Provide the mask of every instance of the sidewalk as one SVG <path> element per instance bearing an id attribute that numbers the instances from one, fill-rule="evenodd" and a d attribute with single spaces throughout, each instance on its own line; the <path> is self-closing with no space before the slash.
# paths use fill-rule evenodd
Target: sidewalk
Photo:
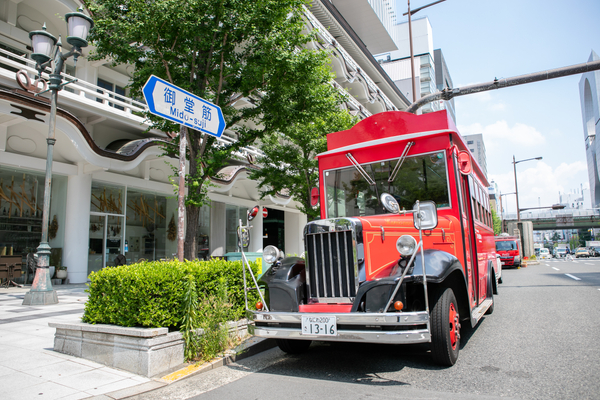
<path id="1" fill-rule="evenodd" d="M 64 399 L 73 400 L 99 396 L 103 398 L 114 398 L 108 394 L 130 388 L 132 395 L 166 385 L 151 379 L 108 367 L 97 363 L 53 351 L 55 329 L 48 326 L 48 322 L 79 322 L 82 316 L 87 296 L 85 284 L 54 285 L 60 303 L 54 305 L 40 306 L 23 306 L 22 301 L 30 286 L 22 287 L 0 288 L 0 382 L 2 387 L 0 397 L 5 400 L 12 399 Z"/>
<path id="2" fill-rule="evenodd" d="M 91 398 L 98 400 L 122 399 L 157 389 L 184 378 L 203 373 L 253 355 L 275 346 L 275 341 L 258 338 L 250 338 L 224 356 L 202 365 L 184 364 L 181 369 L 164 376 L 152 379 L 109 367 L 84 359 L 53 351 L 55 329 L 48 326 L 49 321 L 66 323 L 81 322 L 85 303 L 87 301 L 86 284 L 54 285 L 60 303 L 54 305 L 40 306 L 22 306 L 23 298 L 30 289 L 29 285 L 25 287 L 0 288 L 0 386 L 0 398 L 4 400 L 53 399 L 73 400 Z"/>

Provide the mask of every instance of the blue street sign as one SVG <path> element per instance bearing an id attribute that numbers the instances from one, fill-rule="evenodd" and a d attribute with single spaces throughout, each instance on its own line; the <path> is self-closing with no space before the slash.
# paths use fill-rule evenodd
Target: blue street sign
<path id="1" fill-rule="evenodd" d="M 225 123 L 221 108 L 170 83 L 152 75 L 143 88 L 143 94 L 146 100 L 150 112 L 156 115 L 177 123 L 196 129 L 216 137 L 221 137 L 225 127 Z"/>

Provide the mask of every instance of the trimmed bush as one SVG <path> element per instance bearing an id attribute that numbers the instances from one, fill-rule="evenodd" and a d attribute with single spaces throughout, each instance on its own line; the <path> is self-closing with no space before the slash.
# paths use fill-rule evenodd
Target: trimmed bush
<path id="1" fill-rule="evenodd" d="M 132 327 L 167 327 L 171 330 L 180 330 L 184 321 L 184 317 L 188 315 L 187 328 L 197 327 L 198 323 L 190 315 L 190 303 L 193 307 L 211 297 L 223 297 L 223 293 L 231 307 L 224 311 L 224 319 L 229 320 L 237 320 L 245 317 L 245 311 L 242 262 L 238 261 L 210 260 L 212 261 L 188 261 L 181 263 L 177 261 L 149 262 L 103 269 L 90 275 L 89 296 L 84 312 L 83 321 L 89 323 L 98 323 Z M 258 298 L 257 291 L 249 291 L 249 304 L 255 304 Z M 201 322 L 203 316 L 200 312 L 203 308 L 201 304 L 195 313 Z M 250 262 L 251 267 L 256 275 L 258 269 L 258 263 Z"/>

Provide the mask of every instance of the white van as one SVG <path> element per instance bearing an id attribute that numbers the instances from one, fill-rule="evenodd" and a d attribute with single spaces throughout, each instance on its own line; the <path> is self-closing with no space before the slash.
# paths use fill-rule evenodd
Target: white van
<path id="1" fill-rule="evenodd" d="M 542 259 L 551 259 L 552 257 L 550 254 L 549 250 L 546 248 L 542 248 L 540 249 L 539 258 Z"/>

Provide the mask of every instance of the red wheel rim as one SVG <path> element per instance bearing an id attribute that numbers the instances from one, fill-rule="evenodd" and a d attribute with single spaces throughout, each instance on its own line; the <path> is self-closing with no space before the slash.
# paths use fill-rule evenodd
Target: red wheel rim
<path id="1" fill-rule="evenodd" d="M 459 316 L 457 311 L 453 303 L 450 303 L 449 312 L 449 328 L 451 346 L 453 350 L 455 350 L 460 336 L 459 329 L 460 329 L 459 320 Z"/>

